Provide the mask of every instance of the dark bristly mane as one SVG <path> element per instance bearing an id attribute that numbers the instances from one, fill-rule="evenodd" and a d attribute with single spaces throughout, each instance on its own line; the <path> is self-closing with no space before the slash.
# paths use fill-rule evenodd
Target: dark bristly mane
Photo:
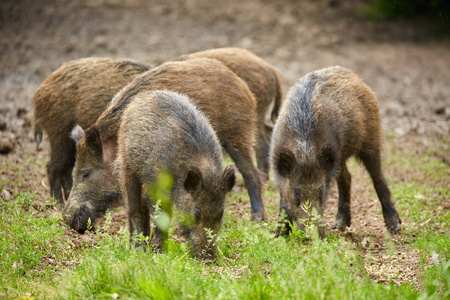
<path id="1" fill-rule="evenodd" d="M 316 126 L 316 120 L 311 100 L 315 90 L 317 82 L 316 77 L 311 73 L 309 73 L 298 83 L 295 86 L 290 95 L 291 103 L 290 111 L 288 112 L 286 124 L 290 130 L 294 130 L 301 140 L 309 140 Z"/>

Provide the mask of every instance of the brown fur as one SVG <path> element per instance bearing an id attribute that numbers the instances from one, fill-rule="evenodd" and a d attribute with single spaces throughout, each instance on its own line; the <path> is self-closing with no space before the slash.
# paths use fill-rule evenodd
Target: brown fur
<path id="1" fill-rule="evenodd" d="M 216 59 L 220 61 L 239 77 L 246 82 L 250 90 L 254 95 L 257 103 L 258 127 L 258 134 L 255 149 L 259 169 L 265 173 L 267 179 L 269 168 L 269 155 L 270 141 L 273 127 L 272 124 L 267 124 L 266 119 L 269 114 L 273 124 L 276 121 L 283 97 L 281 87 L 282 76 L 279 70 L 251 52 L 247 50 L 239 48 L 217 48 L 184 55 L 179 59 L 206 58 Z M 272 106 L 272 112 L 268 111 Z"/>
<path id="2" fill-rule="evenodd" d="M 271 159 L 280 191 L 280 210 L 286 213 L 288 221 L 298 224 L 301 228 L 305 227 L 300 220 L 310 217 L 302 208 L 309 200 L 310 212 L 313 207 L 322 217 L 325 206 L 330 180 L 336 179 L 339 190 L 339 206 L 335 227 L 343 230 L 351 223 L 350 206 L 350 192 L 351 176 L 346 166 L 348 157 L 355 156 L 362 161 L 371 176 L 382 206 L 386 225 L 391 232 L 399 232 L 401 221 L 390 199 L 390 193 L 381 170 L 380 152 L 381 148 L 381 131 L 377 101 L 373 91 L 352 71 L 338 66 L 313 72 L 304 76 L 292 90 L 281 110 L 280 115 L 275 127 L 272 140 Z M 283 223 L 278 233 L 288 234 L 289 228 Z"/>
<path id="3" fill-rule="evenodd" d="M 216 249 L 215 240 L 220 228 L 225 206 L 225 195 L 233 187 L 235 179 L 233 165 L 223 169 L 222 164 L 221 148 L 214 131 L 204 115 L 185 97 L 170 91 L 150 91 L 138 93 L 127 107 L 122 118 L 118 139 L 119 163 L 122 176 L 122 189 L 128 201 L 130 237 L 142 233 L 146 236 L 150 236 L 149 205 L 146 201 L 148 189 L 149 186 L 157 186 L 158 176 L 163 172 L 168 172 L 174 182 L 169 194 L 172 205 L 192 217 L 192 221 L 184 226 L 190 237 L 193 252 L 197 258 L 209 261 L 214 260 Z M 152 236 L 152 247 L 155 252 L 160 251 L 167 233 L 157 227 Z M 212 237 L 208 237 L 206 230 L 210 230 Z"/>
<path id="4" fill-rule="evenodd" d="M 72 184 L 72 170 L 75 160 L 75 143 L 68 137 L 73 127 L 77 124 L 84 128 L 88 128 L 106 108 L 112 98 L 118 91 L 135 77 L 148 69 L 148 67 L 124 60 L 115 60 L 107 58 L 85 58 L 65 63 L 50 75 L 37 90 L 32 99 L 32 104 L 34 111 L 35 139 L 38 147 L 42 136 L 42 131 L 47 132 L 51 148 L 51 157 L 47 167 L 51 190 L 51 195 L 58 199 L 59 204 L 63 204 L 62 187 L 67 200 Z"/>
<path id="5" fill-rule="evenodd" d="M 169 62 L 153 69 L 136 78 L 125 88 L 115 96 L 110 106 L 86 132 L 86 137 L 92 134 L 101 138 L 101 147 L 97 147 L 96 143 L 79 142 L 77 148 L 77 160 L 80 165 L 89 163 L 89 157 L 84 157 L 85 150 L 81 148 L 97 149 L 97 157 L 102 157 L 102 162 L 115 160 L 117 137 L 123 112 L 136 94 L 144 91 L 159 90 L 170 90 L 187 95 L 202 112 L 206 115 L 217 134 L 221 144 L 230 155 L 243 175 L 250 197 L 252 205 L 252 218 L 256 220 L 264 219 L 264 208 L 261 198 L 261 183 L 259 173 L 252 161 L 256 129 L 256 101 L 245 83 L 219 61 L 212 59 L 193 59 L 181 62 Z M 92 195 L 91 190 L 100 189 L 99 185 L 93 182 L 90 187 L 79 187 L 74 184 L 74 189 L 82 189 L 77 193 L 77 197 L 70 197 L 68 202 L 82 203 Z M 77 165 L 74 172 L 76 178 L 82 176 L 82 169 Z M 88 201 L 94 206 L 97 200 L 93 199 Z M 101 169 L 92 169 L 93 173 L 101 172 Z M 68 212 L 70 219 L 76 212 Z M 121 190 L 117 187 L 117 191 Z"/>

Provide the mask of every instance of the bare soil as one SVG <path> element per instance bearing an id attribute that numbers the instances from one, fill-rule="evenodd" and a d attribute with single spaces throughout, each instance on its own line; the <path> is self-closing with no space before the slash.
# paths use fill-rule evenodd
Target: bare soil
<path id="1" fill-rule="evenodd" d="M 49 74 L 66 61 L 91 56 L 127 57 L 154 65 L 167 61 L 179 55 L 216 47 L 240 47 L 249 49 L 280 69 L 285 77 L 284 92 L 299 78 L 308 72 L 333 65 L 340 65 L 354 70 L 377 93 L 384 131 L 396 138 L 391 139 L 385 150 L 390 151 L 406 150 L 415 154 L 431 153 L 446 164 L 450 165 L 450 48 L 449 44 L 428 39 L 425 26 L 421 21 L 373 23 L 360 17 L 358 12 L 367 1 L 361 0 L 340 1 L 336 0 L 303 1 L 285 0 L 253 0 L 243 1 L 177 0 L 157 1 L 135 0 L 39 0 L 8 0 L 0 2 L 0 154 L 0 198 L 11 199 L 17 192 L 33 190 L 44 200 L 50 194 L 44 165 L 49 156 L 49 145 L 45 142 L 41 151 L 36 151 L 31 134 L 31 122 L 30 99 L 37 88 Z M 362 252 L 367 271 L 375 281 L 382 282 L 393 280 L 398 284 L 410 282 L 418 286 L 419 253 L 409 249 L 401 234 L 391 239 L 397 247 L 395 253 L 386 254 L 385 229 L 379 203 L 367 174 L 362 168 L 356 168 L 353 175 L 352 206 L 353 223 L 348 231 L 340 234 L 352 241 Z M 247 199 L 240 199 L 229 206 L 228 214 L 248 219 L 249 204 Z M 335 187 L 330 196 L 326 217 L 327 224 L 331 229 L 337 205 L 337 193 Z M 75 244 L 92 244 L 96 237 L 92 233 L 82 236 L 66 230 Z M 387 167 L 386 176 L 412 182 L 418 174 L 402 174 Z M 113 229 L 125 226 L 125 214 L 119 210 L 113 214 Z M 450 180 L 434 184 L 450 188 Z M 43 200 L 32 204 L 38 207 L 50 204 Z M 444 209 L 449 209 L 448 199 L 442 199 Z M 58 213 L 55 207 L 50 213 Z M 234 189 L 243 189 L 242 184 Z M 50 257 L 47 263 L 54 263 Z"/>

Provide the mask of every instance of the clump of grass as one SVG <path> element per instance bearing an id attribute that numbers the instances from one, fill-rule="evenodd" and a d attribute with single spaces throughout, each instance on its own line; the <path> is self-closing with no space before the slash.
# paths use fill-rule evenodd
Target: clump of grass
<path id="1" fill-rule="evenodd" d="M 158 254 L 141 251 L 129 251 L 128 246 L 128 232 L 123 228 L 118 234 L 112 235 L 105 233 L 96 248 L 88 251 L 82 264 L 76 267 L 73 278 L 64 278 L 57 290 L 60 298 L 111 298 L 198 298 L 203 299 L 296 298 L 301 299 L 324 298 L 330 299 L 353 298 L 381 298 L 385 296 L 414 299 L 419 293 L 407 285 L 397 289 L 392 286 L 374 284 L 367 276 L 357 254 L 349 243 L 342 239 L 324 239 L 313 238 L 307 243 L 301 243 L 295 238 L 274 238 L 272 231 L 277 224 L 256 224 L 226 216 L 224 225 L 218 241 L 218 264 L 209 265 L 196 260 L 192 256 L 187 245 L 169 240 L 164 253 Z"/>
<path id="2" fill-rule="evenodd" d="M 1 255 L 0 264 L 0 276 L 2 279 L 0 285 L 0 297 L 8 297 L 15 298 L 35 288 L 41 283 L 51 280 L 54 275 L 54 270 L 60 270 L 62 265 L 57 263 L 70 257 L 70 242 L 63 235 L 63 228 L 59 225 L 60 219 L 57 215 L 46 218 L 39 217 L 39 212 L 33 208 L 32 203 L 38 199 L 35 193 L 25 192 L 27 193 L 19 193 L 15 199 L 10 201 L 0 200 L 0 251 Z M 54 201 L 49 199 L 49 202 Z"/>

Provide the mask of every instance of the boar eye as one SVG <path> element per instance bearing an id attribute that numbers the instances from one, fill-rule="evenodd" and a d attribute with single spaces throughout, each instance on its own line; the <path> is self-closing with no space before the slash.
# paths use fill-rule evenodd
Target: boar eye
<path id="1" fill-rule="evenodd" d="M 301 200 L 300 189 L 296 188 L 294 188 L 294 202 L 298 207 L 300 204 Z"/>
<path id="2" fill-rule="evenodd" d="M 195 208 L 194 213 L 194 217 L 198 220 L 199 220 L 201 215 L 200 210 L 201 209 Z"/>
<path id="3" fill-rule="evenodd" d="M 83 170 L 85 171 L 82 171 L 82 179 L 83 181 L 88 178 L 89 178 L 90 174 L 91 176 L 91 171 L 87 170 Z"/>

